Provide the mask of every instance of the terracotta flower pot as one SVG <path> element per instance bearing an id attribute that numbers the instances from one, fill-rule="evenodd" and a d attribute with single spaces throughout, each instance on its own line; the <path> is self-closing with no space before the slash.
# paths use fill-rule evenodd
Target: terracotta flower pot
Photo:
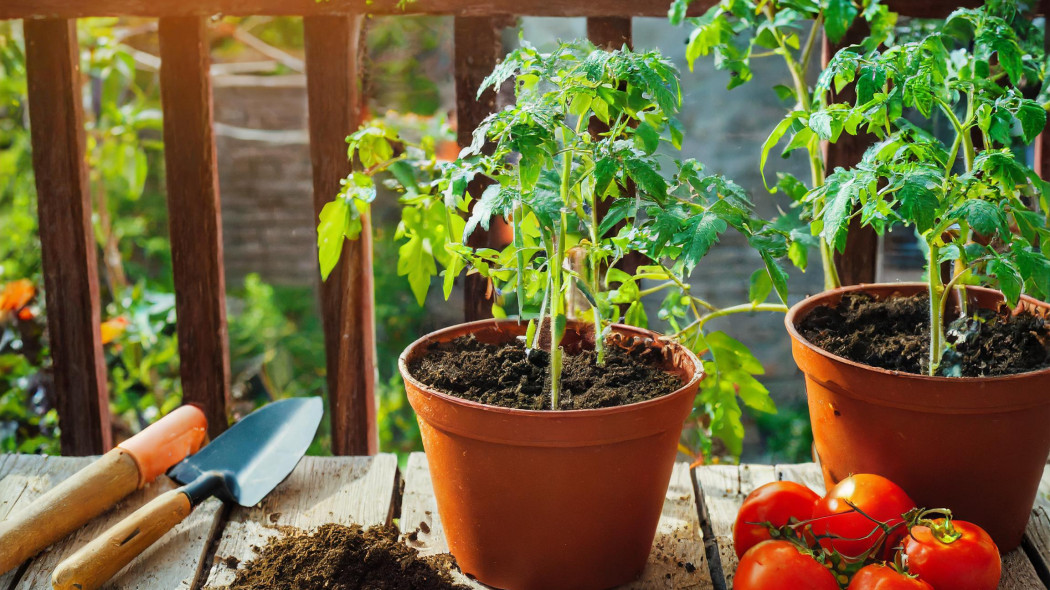
<path id="1" fill-rule="evenodd" d="M 950 509 L 960 519 L 975 522 L 990 533 L 1003 553 L 1020 545 L 1050 449 L 1050 369 L 999 377 L 977 378 L 933 377 L 870 367 L 832 354 L 806 341 L 795 328 L 816 306 L 836 306 L 845 293 L 866 292 L 878 298 L 912 295 L 927 290 L 923 283 L 848 286 L 820 294 L 796 304 L 786 316 L 786 327 L 792 338 L 793 356 L 805 376 L 816 450 L 828 487 L 852 473 L 877 473 L 900 484 L 920 506 Z M 968 290 L 969 306 L 996 309 L 1004 299 L 1000 292 L 971 286 Z M 1023 308 L 1045 316 L 1050 309 L 1047 304 L 1025 297 L 1015 312 Z"/>
<path id="2" fill-rule="evenodd" d="M 664 397 L 619 407 L 565 411 L 535 411 L 489 406 L 440 393 L 418 382 L 407 370 L 408 363 L 433 344 L 473 333 L 482 342 L 500 343 L 524 334 L 527 325 L 511 320 L 488 320 L 455 326 L 429 334 L 408 347 L 398 361 L 411 404 L 417 414 L 440 515 L 451 551 L 464 571 L 487 585 L 511 590 L 602 589 L 629 582 L 642 572 L 654 538 L 683 424 L 691 410 L 703 367 L 692 353 L 676 344 L 658 341 L 656 333 L 625 326 L 614 326 L 614 331 L 627 335 L 654 339 L 653 346 L 670 348 L 668 371 L 680 375 L 684 387 Z M 594 343 L 590 328 L 570 325 L 564 341 L 568 349 Z"/>

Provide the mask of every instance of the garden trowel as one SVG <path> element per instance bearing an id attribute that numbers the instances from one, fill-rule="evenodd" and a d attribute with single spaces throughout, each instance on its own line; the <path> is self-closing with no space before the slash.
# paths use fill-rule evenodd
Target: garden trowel
<path id="1" fill-rule="evenodd" d="M 247 416 L 198 452 L 174 466 L 167 475 L 183 486 L 162 494 L 80 549 L 57 567 L 52 577 L 52 585 L 57 590 L 90 590 L 98 588 L 146 549 L 189 515 L 193 508 L 214 495 L 225 502 L 251 507 L 263 498 L 291 473 L 310 445 L 323 414 L 323 405 L 320 397 L 288 399 L 273 403 Z"/>
<path id="2" fill-rule="evenodd" d="M 25 507 L 21 507 L 0 523 L 0 574 L 7 572 L 109 509 L 122 499 L 162 475 L 171 467 L 200 448 L 206 435 L 207 421 L 201 409 L 188 405 L 176 409 L 57 485 Z"/>

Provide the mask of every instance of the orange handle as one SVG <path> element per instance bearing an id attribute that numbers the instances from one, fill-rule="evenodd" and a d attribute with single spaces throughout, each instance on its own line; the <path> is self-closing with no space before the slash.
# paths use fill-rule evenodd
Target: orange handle
<path id="1" fill-rule="evenodd" d="M 120 444 L 119 447 L 128 453 L 138 465 L 140 474 L 139 487 L 153 480 L 186 457 L 198 451 L 204 440 L 207 428 L 207 419 L 201 410 L 195 406 L 185 405 L 173 411 L 136 435 Z"/>

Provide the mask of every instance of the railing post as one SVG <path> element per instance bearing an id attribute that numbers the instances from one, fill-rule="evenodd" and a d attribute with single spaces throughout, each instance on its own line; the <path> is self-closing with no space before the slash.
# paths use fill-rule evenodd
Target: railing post
<path id="1" fill-rule="evenodd" d="M 835 262 L 842 285 L 852 285 L 864 283 L 872 283 L 876 280 L 878 256 L 878 237 L 873 228 L 861 226 L 859 216 L 851 220 L 845 251 L 841 253 L 835 253 Z M 848 167 L 859 163 L 864 153 L 872 143 L 872 137 L 864 135 L 850 135 L 843 133 L 835 144 L 824 143 L 826 171 L 829 173 L 837 167 Z M 828 62 L 839 48 L 860 42 L 866 35 L 866 23 L 858 22 L 850 30 L 839 44 L 831 44 L 825 35 L 823 39 L 823 66 L 827 66 Z M 848 87 L 840 94 L 835 96 L 835 100 L 843 100 L 852 99 L 854 90 Z"/>
<path id="2" fill-rule="evenodd" d="M 375 331 L 371 225 L 368 216 L 363 215 L 360 239 L 345 244 L 340 262 L 321 287 L 333 453 L 337 455 L 363 455 L 377 453 L 375 382 Z M 314 204 L 316 214 L 338 193 L 340 183 L 352 168 L 347 158 L 346 137 L 360 125 L 363 102 L 360 82 L 362 78 L 361 48 L 363 15 L 349 16 L 314 16 L 304 18 L 311 157 L 313 166 Z"/>
<path id="3" fill-rule="evenodd" d="M 460 147 L 470 145 L 474 130 L 484 119 L 496 109 L 496 93 L 490 90 L 476 98 L 483 79 L 491 72 L 501 58 L 502 48 L 498 20 L 490 17 L 454 17 L 454 67 L 456 102 L 457 139 Z M 469 274 L 464 279 L 464 315 L 467 322 L 491 317 L 492 291 L 488 280 L 476 274 Z M 477 229 L 468 240 L 469 246 L 500 248 L 504 246 L 502 236 L 507 230 L 502 220 L 494 219 L 488 231 Z M 480 178 L 468 184 L 468 192 L 477 199 L 488 183 Z"/>
<path id="4" fill-rule="evenodd" d="M 587 19 L 587 34 L 590 41 L 599 47 L 609 51 L 621 49 L 624 45 L 633 50 L 632 25 L 632 20 L 629 16 L 624 18 L 606 17 L 592 17 Z"/>
<path id="5" fill-rule="evenodd" d="M 91 211 L 85 157 L 85 140 L 78 49 L 75 20 L 43 19 L 24 21 L 33 162 L 37 192 L 39 224 L 49 337 L 61 438 L 61 450 L 64 455 L 87 455 L 103 453 L 112 446 L 106 375 L 100 337 L 100 305 L 95 243 L 90 219 Z"/>
<path id="6" fill-rule="evenodd" d="M 175 293 L 183 401 L 201 407 L 208 418 L 210 436 L 215 437 L 227 428 L 230 387 L 229 353 L 226 317 L 226 296 L 222 253 L 221 216 L 214 135 L 208 34 L 205 19 L 200 17 L 168 17 L 159 19 L 160 69 L 169 223 Z"/>

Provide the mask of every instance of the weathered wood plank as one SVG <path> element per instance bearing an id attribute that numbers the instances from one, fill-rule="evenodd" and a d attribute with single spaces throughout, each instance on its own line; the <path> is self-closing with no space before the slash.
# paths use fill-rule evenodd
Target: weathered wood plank
<path id="1" fill-rule="evenodd" d="M 1044 584 L 1050 587 L 1050 514 L 1045 506 L 1036 506 L 1026 528 L 1025 536 L 1022 547 L 1033 565 L 1036 572 Z"/>
<path id="2" fill-rule="evenodd" d="M 502 46 L 497 19 L 489 17 L 455 17 L 454 22 L 454 61 L 456 104 L 457 143 L 462 147 L 471 145 L 474 130 L 483 120 L 496 109 L 496 93 L 489 89 L 478 98 L 478 92 L 484 79 L 495 67 L 502 54 Z M 491 307 L 493 295 L 489 280 L 474 272 L 464 277 L 464 321 L 473 321 L 492 317 Z M 468 239 L 468 244 L 476 248 L 483 247 L 502 248 L 500 235 L 507 230 L 502 220 L 493 219 L 488 230 L 478 228 Z M 474 197 L 478 199 L 489 182 L 479 177 L 470 183 L 467 190 Z"/>
<path id="3" fill-rule="evenodd" d="M 230 583 L 237 565 L 253 558 L 256 547 L 263 547 L 269 539 L 280 534 L 278 527 L 288 526 L 310 531 L 326 523 L 371 525 L 390 523 L 396 482 L 397 457 L 388 453 L 370 457 L 305 457 L 290 476 L 254 508 L 234 507 L 216 549 L 215 558 L 204 587 L 221 587 Z"/>
<path id="4" fill-rule="evenodd" d="M 775 466 L 776 478 L 780 481 L 793 481 L 807 486 L 817 493 L 823 495 L 826 491 L 825 484 L 820 467 L 815 463 L 804 463 L 802 464 L 784 464 Z"/>
<path id="5" fill-rule="evenodd" d="M 691 471 L 686 463 L 677 463 L 672 473 L 655 539 L 646 567 L 638 581 L 624 587 L 637 590 L 664 589 L 687 589 L 708 590 L 714 587 L 711 578 L 711 571 L 705 555 L 697 501 L 694 491 Z"/>
<path id="6" fill-rule="evenodd" d="M 673 588 L 706 590 L 712 588 L 709 569 L 704 556 L 703 543 L 691 473 L 687 465 L 682 463 L 676 465 L 672 474 L 654 544 L 645 570 L 637 581 L 621 588 L 635 590 Z M 404 475 L 405 483 L 400 520 L 401 529 L 407 543 L 425 555 L 447 552 L 448 548 L 433 492 L 426 456 L 422 453 L 412 453 Z M 459 574 L 457 580 L 473 588 L 487 588 Z"/>
<path id="7" fill-rule="evenodd" d="M 1050 178 L 1050 133 L 1044 130 L 1036 139 L 1034 143 L 1034 169 L 1042 179 Z M 1045 15 L 1050 13 L 1050 0 L 1040 0 L 1040 12 Z M 1050 30 L 1044 34 L 1044 51 L 1050 51 Z"/>
<path id="8" fill-rule="evenodd" d="M 0 520 L 6 519 L 8 515 L 27 505 L 51 488 L 73 474 L 93 459 L 88 457 L 80 458 L 64 458 L 35 455 L 10 455 L 5 462 L 3 477 L 0 481 Z M 0 574 L 0 588 L 12 588 L 16 580 L 20 578 L 21 569 Z"/>
<path id="9" fill-rule="evenodd" d="M 720 563 L 716 564 L 724 576 L 724 583 L 717 578 L 717 572 L 713 572 L 715 587 L 732 587 L 732 581 L 738 561 L 733 544 L 732 531 L 739 508 L 746 496 L 757 487 L 776 480 L 776 473 L 772 465 L 718 465 L 696 468 L 695 475 L 702 497 L 702 502 L 717 546 Z"/>
<path id="10" fill-rule="evenodd" d="M 24 23 L 33 165 L 35 174 L 49 338 L 61 435 L 62 453 L 68 455 L 91 455 L 106 452 L 112 444 L 106 375 L 100 337 L 100 306 L 95 242 L 91 221 L 91 210 L 84 150 L 85 141 L 78 48 L 75 20 L 28 20 Z"/>
<path id="11" fill-rule="evenodd" d="M 184 520 L 117 574 L 105 587 L 124 590 L 190 589 L 198 574 L 211 540 L 220 522 L 222 503 L 212 498 L 199 506 Z M 113 510 L 90 522 L 63 541 L 53 546 L 34 559 L 14 590 L 31 590 L 49 588 L 52 573 L 61 561 L 145 504 L 157 496 L 179 486 L 167 477 L 162 477 L 133 494 L 115 506 Z"/>
<path id="12" fill-rule="evenodd" d="M 372 265 L 372 234 L 370 217 L 363 214 L 360 239 L 344 244 L 340 262 L 320 288 L 325 339 L 327 378 L 332 426 L 332 450 L 335 455 L 370 455 L 378 452 L 378 437 L 375 425 L 376 411 L 374 389 L 376 379 L 374 297 Z M 313 170 L 314 204 L 316 214 L 339 193 L 340 181 L 351 171 L 347 158 L 345 138 L 360 126 L 363 102 L 360 84 L 363 72 L 361 45 L 363 16 L 325 16 L 304 18 L 311 157 Z"/>
<path id="13" fill-rule="evenodd" d="M 204 17 L 172 17 L 160 19 L 159 26 L 161 65 L 160 77 L 163 109 L 167 194 L 183 401 L 201 407 L 208 419 L 209 433 L 214 439 L 228 427 L 230 376 L 218 178 L 214 134 L 208 34 Z"/>
<path id="14" fill-rule="evenodd" d="M 1002 575 L 999 586 L 999 590 L 1045 590 L 1046 586 L 1041 582 L 1031 561 L 1022 549 L 1018 548 L 1002 557 Z"/>
<path id="15" fill-rule="evenodd" d="M 97 16 L 208 16 L 219 14 L 230 16 L 271 15 L 345 15 L 363 13 L 382 15 L 413 14 L 444 14 L 466 16 L 520 15 L 527 16 L 614 17 L 629 15 L 641 17 L 666 17 L 669 4 L 666 0 L 563 0 L 559 2 L 543 0 L 417 0 L 407 3 L 397 0 L 328 0 L 324 3 L 313 0 L 185 0 L 178 2 L 152 2 L 148 0 L 5 0 L 0 6 L 0 19 L 57 17 L 74 18 Z M 885 4 L 907 16 L 933 18 L 945 16 L 958 6 L 977 6 L 980 0 L 966 0 L 951 2 L 944 0 L 891 0 Z M 698 0 L 692 3 L 689 13 L 697 17 L 714 4 L 716 0 Z"/>

